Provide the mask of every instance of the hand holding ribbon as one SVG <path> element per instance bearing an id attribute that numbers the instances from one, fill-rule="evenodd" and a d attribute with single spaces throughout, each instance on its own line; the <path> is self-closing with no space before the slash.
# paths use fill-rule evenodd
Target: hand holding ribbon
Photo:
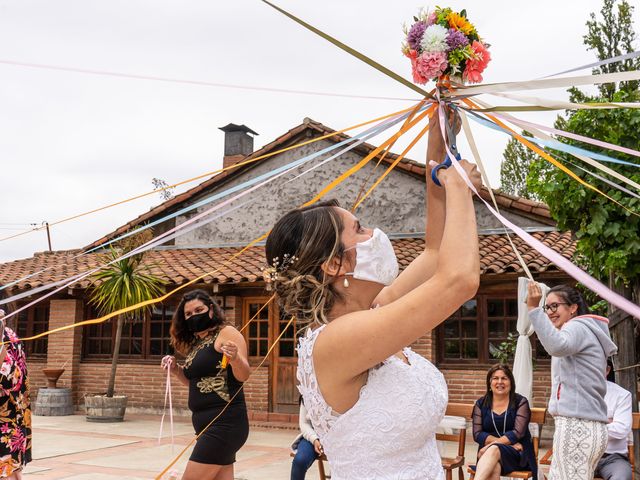
<path id="1" fill-rule="evenodd" d="M 174 441 L 173 410 L 172 403 L 171 378 L 171 372 L 178 369 L 177 364 L 174 357 L 170 355 L 165 355 L 161 361 L 161 367 L 167 371 L 165 392 L 165 396 L 162 419 L 161 417 L 160 429 L 158 437 L 158 443 L 160 443 L 162 437 L 164 420 L 166 415 L 167 399 L 169 404 L 169 413 L 170 419 L 171 439 L 172 453 L 173 455 Z"/>

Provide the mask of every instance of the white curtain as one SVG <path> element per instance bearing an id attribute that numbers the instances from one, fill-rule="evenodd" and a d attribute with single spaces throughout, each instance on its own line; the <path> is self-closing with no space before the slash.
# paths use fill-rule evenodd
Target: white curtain
<path id="1" fill-rule="evenodd" d="M 532 346 L 529 338 L 534 331 L 529 317 L 527 303 L 527 290 L 529 279 L 524 277 L 518 277 L 518 314 L 517 325 L 518 337 L 513 367 L 513 372 L 516 384 L 516 392 L 525 397 L 529 400 L 530 405 L 532 405 L 533 371 L 532 356 Z M 542 291 L 542 296 L 539 306 L 544 305 L 549 288 L 544 284 L 538 282 Z M 530 431 L 533 436 L 539 436 L 539 432 L 536 424 L 530 424 Z M 544 480 L 545 478 L 541 468 L 539 467 L 538 480 Z"/>
<path id="2" fill-rule="evenodd" d="M 516 384 L 516 392 L 528 399 L 531 405 L 532 399 L 533 376 L 532 353 L 532 346 L 529 338 L 534 331 L 528 313 L 528 309 L 526 301 L 527 295 L 528 278 L 522 277 L 518 277 L 518 314 L 517 325 L 518 337 L 513 367 L 513 372 Z M 543 296 L 539 305 L 544 305 L 545 298 L 549 289 L 546 285 L 539 283 Z"/>

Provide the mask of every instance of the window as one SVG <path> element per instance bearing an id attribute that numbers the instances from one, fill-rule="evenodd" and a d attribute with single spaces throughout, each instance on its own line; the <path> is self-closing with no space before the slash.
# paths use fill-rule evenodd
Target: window
<path id="1" fill-rule="evenodd" d="M 286 328 L 280 339 L 278 347 L 279 349 L 279 357 L 297 357 L 296 348 L 298 340 L 301 333 L 297 327 L 297 323 L 295 320 L 287 327 L 291 317 L 280 311 L 278 316 L 279 320 L 278 334 Z"/>
<path id="2" fill-rule="evenodd" d="M 508 333 L 517 333 L 517 319 L 518 313 L 517 304 L 517 300 L 514 298 L 507 299 L 503 298 L 487 298 L 486 302 L 488 349 L 489 361 L 497 361 L 496 349 L 500 346 L 501 343 L 508 339 Z"/>
<path id="3" fill-rule="evenodd" d="M 465 303 L 462 307 L 438 327 L 437 331 L 438 341 L 438 362 L 446 364 L 491 364 L 496 362 L 495 349 L 508 338 L 509 333 L 518 334 L 516 329 L 518 311 L 517 298 L 505 295 L 487 294 L 479 295 Z M 531 339 L 535 359 L 541 360 L 549 358 L 534 334 Z"/>
<path id="4" fill-rule="evenodd" d="M 175 305 L 154 304 L 151 309 L 144 314 L 144 320 L 128 321 L 124 323 L 121 337 L 120 352 L 121 358 L 133 358 L 140 359 L 155 358 L 174 353 L 170 343 L 170 337 L 169 332 Z M 117 323 L 116 317 L 102 323 L 85 326 L 83 332 L 83 359 L 107 359 L 111 357 L 113 345 L 115 339 Z M 86 308 L 85 319 L 99 318 L 99 314 L 92 308 Z"/>
<path id="5" fill-rule="evenodd" d="M 122 326 L 121 339 L 119 353 L 123 356 L 142 356 L 144 353 L 143 349 L 144 335 L 144 325 L 149 322 L 144 322 L 140 319 L 133 321 L 126 321 Z M 113 321 L 114 326 L 117 325 L 117 321 Z"/>
<path id="6" fill-rule="evenodd" d="M 47 331 L 49 327 L 49 304 L 44 305 L 39 305 L 29 308 L 18 313 L 18 319 L 16 331 L 19 338 L 27 338 Z M 23 342 L 26 354 L 31 358 L 46 358 L 48 349 L 48 336 L 46 336 L 35 340 Z"/>
<path id="7" fill-rule="evenodd" d="M 268 300 L 267 298 L 249 298 L 244 300 L 243 305 L 243 325 L 245 325 L 253 318 L 247 329 L 247 334 L 248 353 L 249 357 L 263 357 L 267 354 L 269 346 L 269 312 L 270 306 L 265 306 Z"/>
<path id="8" fill-rule="evenodd" d="M 102 323 L 89 325 L 85 326 L 83 331 L 84 345 L 84 356 L 99 356 L 110 357 L 112 352 L 113 326 L 113 319 Z M 91 314 L 85 315 L 85 319 L 90 319 L 97 318 L 96 314 L 90 310 Z"/>
<path id="9" fill-rule="evenodd" d="M 478 307 L 476 298 L 466 302 L 457 312 L 444 322 L 444 347 L 443 351 L 444 357 L 449 360 L 474 360 L 478 359 L 478 349 L 479 345 L 478 330 Z"/>
<path id="10" fill-rule="evenodd" d="M 169 305 L 155 304 L 152 308 L 150 321 L 149 340 L 149 354 L 152 356 L 161 356 L 173 354 L 173 349 L 170 344 L 170 330 L 171 320 L 174 314 L 177 305 Z"/>

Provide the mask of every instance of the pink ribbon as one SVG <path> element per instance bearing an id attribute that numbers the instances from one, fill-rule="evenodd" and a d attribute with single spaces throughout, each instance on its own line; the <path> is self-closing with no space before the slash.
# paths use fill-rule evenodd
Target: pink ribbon
<path id="1" fill-rule="evenodd" d="M 502 113 L 495 113 L 496 116 L 504 119 L 518 125 L 523 128 L 531 127 L 551 133 L 560 136 L 608 149 L 613 150 L 633 156 L 640 157 L 640 151 L 620 146 L 606 142 L 565 131 L 516 118 L 511 115 Z"/>
<path id="2" fill-rule="evenodd" d="M 167 399 L 169 404 L 169 413 L 170 421 L 171 439 L 172 453 L 173 455 L 174 443 L 174 435 L 173 412 L 172 401 L 171 378 L 171 369 L 174 359 L 169 355 L 162 358 L 161 365 L 167 372 L 165 391 L 165 397 L 164 401 L 163 414 L 161 419 L 159 435 L 158 436 L 158 443 L 160 443 L 162 437 L 164 421 L 167 407 Z"/>
<path id="3" fill-rule="evenodd" d="M 636 318 L 640 318 L 640 307 L 629 300 L 611 290 L 567 259 L 514 224 L 497 212 L 489 203 L 480 196 L 468 177 L 466 173 L 449 149 L 449 145 L 445 142 L 447 152 L 452 161 L 453 166 L 468 186 L 485 205 L 490 212 L 505 226 L 509 228 L 524 241 L 541 254 L 583 285 L 613 305 Z M 443 102 L 440 101 L 439 110 L 440 127 L 443 139 L 447 139 L 444 126 L 445 119 Z"/>

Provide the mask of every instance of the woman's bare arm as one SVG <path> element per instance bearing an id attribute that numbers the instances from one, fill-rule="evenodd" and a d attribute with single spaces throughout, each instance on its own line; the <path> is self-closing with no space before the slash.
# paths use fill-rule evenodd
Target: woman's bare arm
<path id="1" fill-rule="evenodd" d="M 347 314 L 331 322 L 317 339 L 313 354 L 317 377 L 327 400 L 335 409 L 346 402 L 338 401 L 332 404 L 330 397 L 351 399 L 363 373 L 433 329 L 458 309 L 460 305 L 475 295 L 479 284 L 479 256 L 475 214 L 471 192 L 455 170 L 451 169 L 439 175 L 445 186 L 447 212 L 441 248 L 435 273 L 430 279 L 394 302 L 377 309 Z M 470 172 L 470 164 L 464 162 L 465 168 Z M 334 396 L 328 392 L 345 392 Z"/>
<path id="2" fill-rule="evenodd" d="M 439 187 L 432 182 L 431 177 L 432 167 L 429 162 L 441 163 L 446 155 L 445 141 L 442 137 L 437 110 L 430 119 L 430 126 L 426 160 L 425 231 L 425 250 L 405 268 L 392 285 L 383 289 L 374 302 L 375 305 L 386 305 L 396 300 L 426 281 L 433 276 L 436 270 L 439 252 L 444 231 L 445 219 L 446 201 L 444 188 Z"/>

